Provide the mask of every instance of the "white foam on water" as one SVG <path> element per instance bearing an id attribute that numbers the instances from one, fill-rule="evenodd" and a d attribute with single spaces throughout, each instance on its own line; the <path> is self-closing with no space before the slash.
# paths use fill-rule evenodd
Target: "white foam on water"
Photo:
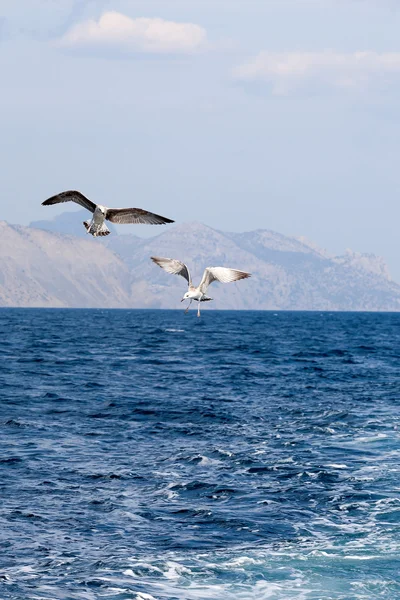
<path id="1" fill-rule="evenodd" d="M 167 569 L 164 573 L 164 577 L 168 579 L 179 579 L 183 575 L 191 575 L 192 571 L 186 567 L 176 562 L 168 561 L 166 562 Z"/>
<path id="2" fill-rule="evenodd" d="M 376 435 L 367 436 L 363 436 L 354 438 L 351 443 L 353 444 L 362 443 L 371 443 L 380 441 L 387 438 L 388 436 L 389 435 L 382 433 L 380 433 Z"/>
<path id="3" fill-rule="evenodd" d="M 26 565 L 28 566 L 23 566 L 18 568 L 18 571 L 25 573 L 32 573 L 36 570 L 30 565 Z"/>
<path id="4" fill-rule="evenodd" d="M 234 456 L 234 453 L 220 448 L 216 448 L 216 451 L 221 454 L 230 458 L 230 457 Z"/>
<path id="5" fill-rule="evenodd" d="M 124 574 L 137 577 L 137 580 L 155 600 L 168 600 L 173 597 L 179 600 L 316 600 L 338 600 L 350 597 L 343 593 L 343 585 L 352 586 L 351 581 L 335 576 L 339 565 L 349 564 L 348 568 L 353 569 L 350 562 L 382 560 L 382 556 L 375 554 L 367 555 L 361 543 L 359 553 L 345 554 L 335 547 L 328 551 L 328 542 L 325 550 L 314 548 L 307 551 L 296 545 L 289 544 L 277 551 L 265 548 L 242 554 L 231 554 L 224 558 L 218 554 L 201 554 L 189 557 L 172 554 L 170 560 L 162 561 L 155 559 L 158 571 L 162 571 L 163 578 L 146 575 L 135 576 L 134 570 L 127 569 Z M 391 600 L 394 596 L 386 595 L 386 582 L 381 581 L 377 586 L 375 597 L 380 597 Z M 364 571 L 360 576 L 367 590 L 371 580 Z M 352 595 L 353 600 L 364 598 L 359 587 L 356 593 Z M 327 575 L 327 568 L 331 570 L 331 575 Z M 352 580 L 357 582 L 357 577 Z"/>
<path id="6" fill-rule="evenodd" d="M 182 329 L 176 329 L 172 328 L 168 328 L 163 331 L 168 332 L 174 332 L 172 333 L 179 332 L 183 332 L 186 330 Z"/>
<path id="7" fill-rule="evenodd" d="M 145 522 L 146 522 L 146 519 L 143 517 L 137 514 L 127 511 L 121 511 L 121 515 L 126 518 L 132 521 Z"/>
<path id="8" fill-rule="evenodd" d="M 249 600 L 345 600 L 367 600 L 378 597 L 387 600 L 392 600 L 396 597 L 396 582 L 377 579 L 375 570 L 385 559 L 396 560 L 399 544 L 394 542 L 393 553 L 389 555 L 386 547 L 384 554 L 375 546 L 380 533 L 373 530 L 370 522 L 370 537 L 352 541 L 351 552 L 348 544 L 337 546 L 332 545 L 329 537 L 320 537 L 310 544 L 298 542 L 283 544 L 279 549 L 265 548 L 195 554 L 170 552 L 166 557 L 153 556 L 144 561 L 134 557 L 129 559 L 129 568 L 110 577 L 96 577 L 109 585 L 101 588 L 100 594 L 95 596 L 90 589 L 70 594 L 71 599 L 94 600 L 98 598 L 130 597 L 134 600 Z M 36 588 L 37 595 L 31 597 L 36 600 L 61 598 L 59 588 L 44 585 Z M 362 563 L 366 565 L 361 570 L 355 566 Z M 393 498 L 392 507 L 399 499 Z M 28 566 L 28 573 L 33 568 Z"/>
<path id="9" fill-rule="evenodd" d="M 160 568 L 153 564 L 145 562 L 137 561 L 132 559 L 133 567 L 135 569 L 143 569 L 163 575 L 164 571 Z M 123 573 L 133 577 L 137 577 L 137 575 L 132 569 L 129 569 Z"/>
<path id="10" fill-rule="evenodd" d="M 357 510 L 370 510 L 370 504 L 367 502 L 359 502 L 355 501 L 355 502 L 346 503 L 342 504 L 339 505 L 339 509 L 344 511 L 348 510 L 352 508 L 357 508 Z"/>
<path id="11" fill-rule="evenodd" d="M 375 506 L 379 507 L 384 506 L 384 507 L 388 506 L 395 505 L 397 509 L 400 508 L 400 498 L 395 497 L 393 498 L 386 498 L 380 499 L 376 501 Z"/>
<path id="12" fill-rule="evenodd" d="M 60 597 L 60 588 L 53 586 L 40 586 L 39 590 L 47 591 L 53 595 L 49 596 L 48 594 L 45 596 L 30 596 L 32 595 L 26 596 L 27 599 L 32 600 L 50 600 L 62 598 L 67 598 L 64 594 Z M 68 600 L 97 600 L 95 594 L 90 591 L 84 590 L 79 592 L 70 592 L 68 595 Z"/>
<path id="13" fill-rule="evenodd" d="M 342 557 L 345 560 L 377 560 L 382 559 L 382 557 L 377 555 L 369 555 L 365 556 L 359 555 L 346 555 Z"/>
<path id="14" fill-rule="evenodd" d="M 246 556 L 241 556 L 239 557 L 231 560 L 230 562 L 226 563 L 227 566 L 232 567 L 240 567 L 246 565 L 258 565 L 262 564 L 262 561 Z"/>
<path id="15" fill-rule="evenodd" d="M 181 600 L 307 600 L 312 590 L 306 587 L 302 578 L 291 580 L 289 585 L 264 581 L 259 581 L 252 585 L 224 584 L 211 583 L 209 584 L 202 584 L 199 582 L 192 582 L 181 587 L 175 585 L 165 586 L 155 585 L 158 589 L 152 592 L 154 600 L 168 600 L 172 597 Z M 142 594 L 139 598 L 148 599 Z"/>
<path id="16" fill-rule="evenodd" d="M 221 461 L 207 457 L 208 456 L 199 455 L 198 459 L 199 458 L 201 459 L 198 464 L 198 465 L 203 466 L 208 466 L 221 464 Z"/>
<path id="17" fill-rule="evenodd" d="M 172 500 L 179 497 L 179 494 L 176 492 L 172 490 L 166 490 L 166 495 L 168 500 Z"/>
<path id="18" fill-rule="evenodd" d="M 292 456 L 288 456 L 290 457 L 280 459 L 276 461 L 276 464 L 295 464 L 296 462 Z"/>
<path id="19" fill-rule="evenodd" d="M 131 577 L 135 577 L 136 578 L 137 576 L 132 569 L 128 569 L 124 571 L 123 570 L 123 575 Z"/>

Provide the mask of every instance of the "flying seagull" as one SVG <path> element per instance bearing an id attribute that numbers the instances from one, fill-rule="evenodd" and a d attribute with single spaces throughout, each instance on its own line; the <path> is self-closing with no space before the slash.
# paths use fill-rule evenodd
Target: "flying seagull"
<path id="1" fill-rule="evenodd" d="M 118 224 L 158 224 L 173 223 L 174 221 L 164 217 L 139 208 L 119 208 L 115 209 L 106 207 L 101 205 L 97 205 L 83 195 L 80 191 L 69 190 L 60 193 L 45 200 L 42 204 L 46 206 L 70 201 L 76 203 L 90 211 L 93 215 L 92 219 L 83 222 L 88 234 L 95 236 L 105 236 L 111 233 L 106 225 L 105 220 Z"/>
<path id="2" fill-rule="evenodd" d="M 198 287 L 192 286 L 192 280 L 187 265 L 180 261 L 175 259 L 160 257 L 151 257 L 152 261 L 169 273 L 179 275 L 185 278 L 188 283 L 188 290 L 184 295 L 181 302 L 187 299 L 191 301 L 185 311 L 186 314 L 193 300 L 195 300 L 199 303 L 198 306 L 197 316 L 200 317 L 200 302 L 213 300 L 205 294 L 208 287 L 212 282 L 217 281 L 224 283 L 232 282 L 251 277 L 249 273 L 234 269 L 222 267 L 207 267 L 204 272 L 202 279 Z"/>

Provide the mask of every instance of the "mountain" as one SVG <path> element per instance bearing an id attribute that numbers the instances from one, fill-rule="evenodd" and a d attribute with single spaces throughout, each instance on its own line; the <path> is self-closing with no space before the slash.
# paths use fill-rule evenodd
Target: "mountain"
<path id="1" fill-rule="evenodd" d="M 200 280 L 204 267 L 210 265 L 224 265 L 249 271 L 253 274 L 250 280 L 230 285 L 213 285 L 210 289 L 210 295 L 215 298 L 214 308 L 228 308 L 306 310 L 400 310 L 400 286 L 391 281 L 385 268 L 378 268 L 381 259 L 368 255 L 347 254 L 342 257 L 331 257 L 324 251 L 294 238 L 263 230 L 246 233 L 224 233 L 198 223 L 176 225 L 152 239 L 131 242 L 130 236 L 109 237 L 106 243 L 110 249 L 118 252 L 121 258 L 131 269 L 134 291 L 138 285 L 137 297 L 145 284 L 148 296 L 146 305 L 166 308 L 176 306 L 184 290 L 184 280 L 167 274 L 150 262 L 147 257 L 154 255 L 179 258 L 188 264 L 195 282 Z"/>
<path id="2" fill-rule="evenodd" d="M 0 220 L 0 306 L 86 307 L 129 307 L 131 294 L 129 270 L 121 260 L 107 248 L 87 240 L 28 227 L 12 226 Z"/>
<path id="3" fill-rule="evenodd" d="M 226 266 L 251 271 L 251 279 L 228 285 L 213 284 L 208 292 L 215 300 L 206 306 L 220 309 L 325 310 L 400 310 L 400 286 L 391 280 L 385 262 L 379 257 L 347 251 L 343 256 L 335 257 L 303 238 L 288 237 L 268 230 L 260 230 L 244 233 L 229 233 L 218 231 L 200 223 L 188 223 L 166 228 L 153 228 L 159 235 L 145 239 L 130 234 L 93 238 L 67 235 L 59 230 L 70 231 L 72 220 L 60 218 L 28 227 L 14 226 L 0 221 L 0 305 L 9 306 L 119 307 L 180 308 L 180 300 L 186 290 L 183 278 L 169 275 L 151 262 L 150 256 L 154 255 L 178 258 L 188 264 L 195 283 L 199 283 L 205 266 Z M 81 229 L 80 212 L 67 214 L 75 216 L 74 221 Z"/>

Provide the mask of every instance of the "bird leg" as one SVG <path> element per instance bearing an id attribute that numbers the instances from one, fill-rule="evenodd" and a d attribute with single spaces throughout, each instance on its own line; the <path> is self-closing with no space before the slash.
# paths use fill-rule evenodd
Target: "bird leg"
<path id="1" fill-rule="evenodd" d="M 199 300 L 198 305 L 197 317 L 200 317 L 200 302 Z"/>
<path id="2" fill-rule="evenodd" d="M 188 314 L 187 313 L 190 307 L 193 300 L 191 299 L 189 304 L 186 309 L 185 308 L 184 314 Z"/>

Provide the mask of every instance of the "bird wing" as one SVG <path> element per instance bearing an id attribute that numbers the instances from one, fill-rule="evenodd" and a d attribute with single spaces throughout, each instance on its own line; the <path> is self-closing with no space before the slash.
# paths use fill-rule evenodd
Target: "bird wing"
<path id="1" fill-rule="evenodd" d="M 106 216 L 105 218 L 110 221 L 117 224 L 160 224 L 171 223 L 175 221 L 139 208 L 123 208 L 121 209 L 107 209 Z"/>
<path id="2" fill-rule="evenodd" d="M 96 204 L 91 201 L 78 191 L 73 190 L 69 190 L 60 193 L 54 196 L 49 198 L 42 203 L 42 205 L 50 205 L 72 201 L 78 204 L 93 213 L 96 208 Z"/>
<path id="3" fill-rule="evenodd" d="M 207 267 L 204 272 L 202 279 L 199 286 L 199 290 L 203 293 L 205 293 L 209 285 L 214 281 L 218 281 L 223 283 L 227 283 L 236 281 L 247 278 L 251 276 L 249 273 L 234 269 L 222 267 Z"/>
<path id="4" fill-rule="evenodd" d="M 168 273 L 173 274 L 180 275 L 186 279 L 189 285 L 191 285 L 191 280 L 190 273 L 188 267 L 184 263 L 179 260 L 161 257 L 151 257 L 151 260 L 156 264 L 162 268 Z"/>

